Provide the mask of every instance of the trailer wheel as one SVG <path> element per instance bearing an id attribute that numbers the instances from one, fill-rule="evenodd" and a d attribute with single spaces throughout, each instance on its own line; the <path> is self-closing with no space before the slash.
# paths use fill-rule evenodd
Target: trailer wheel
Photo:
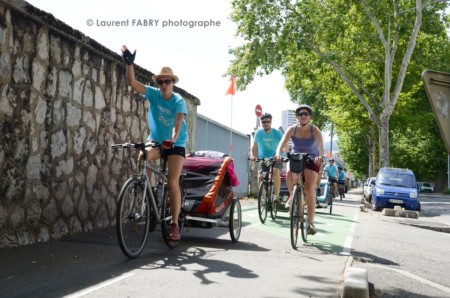
<path id="1" fill-rule="evenodd" d="M 239 239 L 241 231 L 242 221 L 242 216 L 241 205 L 239 199 L 233 199 L 231 203 L 230 213 L 229 218 L 229 230 L 232 242 L 237 242 Z"/>

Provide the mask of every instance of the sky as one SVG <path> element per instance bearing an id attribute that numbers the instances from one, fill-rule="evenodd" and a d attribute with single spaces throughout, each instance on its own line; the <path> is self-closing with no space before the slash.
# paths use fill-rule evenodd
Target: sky
<path id="1" fill-rule="evenodd" d="M 237 25 L 230 20 L 231 6 L 230 0 L 170 0 L 160 1 L 146 0 L 110 1 L 88 0 L 67 1 L 41 0 L 29 0 L 27 2 L 38 8 L 51 14 L 58 19 L 115 52 L 120 53 L 121 45 L 126 45 L 132 51 L 137 50 L 135 64 L 157 74 L 163 66 L 169 66 L 180 79 L 177 86 L 200 99 L 201 103 L 197 112 L 246 135 L 254 131 L 257 121 L 255 110 L 256 105 L 261 105 L 263 113 L 267 112 L 273 115 L 273 127 L 281 127 L 281 114 L 283 110 L 295 109 L 297 105 L 290 101 L 289 95 L 284 88 L 284 79 L 279 71 L 267 76 L 258 77 L 243 91 L 236 91 L 235 96 L 225 95 L 230 83 L 230 77 L 225 75 L 233 57 L 227 52 L 245 41 L 235 36 Z M 190 28 L 187 24 L 194 21 L 198 22 Z M 209 22 L 209 27 L 203 26 Z"/>

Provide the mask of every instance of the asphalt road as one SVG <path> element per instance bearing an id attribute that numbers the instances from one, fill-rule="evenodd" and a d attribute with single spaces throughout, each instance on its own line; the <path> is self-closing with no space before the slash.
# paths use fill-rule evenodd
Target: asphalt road
<path id="1" fill-rule="evenodd" d="M 449 234 L 428 229 L 431 221 L 444 225 L 447 220 L 445 202 L 450 202 L 450 197 L 422 200 L 423 211 L 420 219 L 411 220 L 383 217 L 380 212 L 360 212 L 359 206 L 362 192 L 359 188 L 350 192 L 344 200 L 335 203 L 332 216 L 326 209 L 317 209 L 316 226 L 319 233 L 309 238 L 309 244 L 301 244 L 297 250 L 291 249 L 289 237 L 289 221 L 286 212 L 279 212 L 279 217 L 273 222 L 269 217 L 264 225 L 259 222 L 255 200 L 243 200 L 243 228 L 239 243 L 232 243 L 227 228 L 193 229 L 184 231 L 181 246 L 172 250 L 165 245 L 158 230 L 151 235 L 143 253 L 138 259 L 128 260 L 122 253 L 117 243 L 114 227 L 94 232 L 77 235 L 55 242 L 0 250 L 0 297 L 224 297 L 340 297 L 342 292 L 342 274 L 354 256 L 353 266 L 367 268 L 372 289 L 372 297 L 450 297 L 449 274 L 445 271 L 450 267 L 448 253 Z M 427 228 L 416 228 L 413 224 L 424 223 Z M 437 207 L 444 216 L 438 215 Z M 428 209 L 430 216 L 425 218 Z"/>
<path id="2" fill-rule="evenodd" d="M 355 233 L 352 246 L 352 255 L 355 260 L 351 266 L 367 268 L 372 297 L 450 297 L 450 256 L 449 252 L 450 236 L 450 197 L 436 194 L 420 194 L 422 209 L 419 219 L 410 219 L 384 216 L 379 212 L 368 211 L 360 213 L 359 220 Z"/>

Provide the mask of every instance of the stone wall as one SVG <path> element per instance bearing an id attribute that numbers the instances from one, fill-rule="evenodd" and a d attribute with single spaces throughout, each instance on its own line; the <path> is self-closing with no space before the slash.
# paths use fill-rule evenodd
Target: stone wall
<path id="1" fill-rule="evenodd" d="M 0 247 L 10 247 L 58 239 L 67 234 L 84 232 L 109 226 L 115 223 L 116 199 L 122 184 L 129 174 L 127 155 L 121 152 L 111 150 L 110 144 L 132 141 L 143 141 L 148 135 L 147 112 L 148 104 L 131 91 L 126 82 L 124 65 L 120 56 L 46 13 L 20 0 L 0 0 L 0 230 Z M 199 100 L 185 91 L 176 89 L 186 99 L 189 114 L 187 121 L 191 132 L 195 130 L 196 110 Z M 149 84 L 152 73 L 136 66 L 136 76 L 139 81 Z M 186 150 L 194 150 L 192 137 Z"/>

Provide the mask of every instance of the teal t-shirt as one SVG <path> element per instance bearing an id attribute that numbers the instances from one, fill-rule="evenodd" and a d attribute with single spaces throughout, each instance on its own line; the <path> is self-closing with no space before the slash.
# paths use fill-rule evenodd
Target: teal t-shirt
<path id="1" fill-rule="evenodd" d="M 267 133 L 262 129 L 257 130 L 255 134 L 254 141 L 258 146 L 258 152 L 259 158 L 269 158 L 275 155 L 277 147 L 283 136 L 282 132 L 276 129 L 271 128 L 271 132 Z"/>
<path id="2" fill-rule="evenodd" d="M 339 174 L 338 179 L 340 181 L 344 181 L 345 179 L 346 172 L 345 171 L 341 171 Z"/>
<path id="3" fill-rule="evenodd" d="M 177 113 L 182 113 L 187 116 L 187 110 L 186 103 L 182 96 L 176 93 L 173 94 L 170 100 L 163 99 L 162 94 L 159 88 L 155 88 L 150 86 L 146 86 L 146 92 L 144 96 L 150 103 L 148 114 L 148 122 L 150 130 L 150 134 L 147 140 L 155 140 L 160 143 L 165 140 L 171 140 L 176 116 Z M 178 138 L 175 143 L 175 146 L 186 147 L 187 137 L 188 137 L 185 120 L 183 120 Z"/>
<path id="4" fill-rule="evenodd" d="M 331 167 L 328 163 L 324 168 L 324 170 L 326 173 L 327 177 L 332 177 L 337 178 L 338 168 L 336 165 L 331 165 Z"/>

